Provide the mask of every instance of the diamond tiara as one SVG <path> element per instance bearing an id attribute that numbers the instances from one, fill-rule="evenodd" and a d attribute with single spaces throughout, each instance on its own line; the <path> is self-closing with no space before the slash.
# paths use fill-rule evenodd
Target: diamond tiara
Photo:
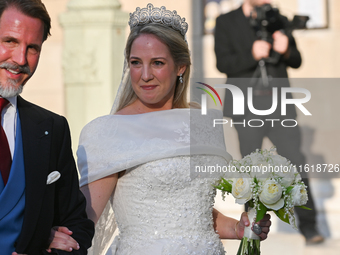
<path id="1" fill-rule="evenodd" d="M 168 26 L 180 32 L 184 38 L 188 29 L 188 25 L 185 21 L 185 18 L 180 17 L 175 10 L 173 11 L 166 10 L 166 7 L 163 6 L 159 8 L 153 6 L 150 2 L 146 8 L 142 8 L 137 7 L 135 12 L 130 13 L 130 18 L 129 23 L 130 29 L 140 25 L 144 25 L 150 23 L 156 23 Z"/>

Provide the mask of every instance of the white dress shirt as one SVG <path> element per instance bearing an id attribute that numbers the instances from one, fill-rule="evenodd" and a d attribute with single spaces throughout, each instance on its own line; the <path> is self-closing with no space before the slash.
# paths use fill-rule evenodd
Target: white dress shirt
<path id="1" fill-rule="evenodd" d="M 14 97 L 6 98 L 9 102 L 9 104 L 5 107 L 1 113 L 1 124 L 6 134 L 10 149 L 12 158 L 13 158 L 15 147 L 15 142 L 17 113 L 17 96 Z"/>

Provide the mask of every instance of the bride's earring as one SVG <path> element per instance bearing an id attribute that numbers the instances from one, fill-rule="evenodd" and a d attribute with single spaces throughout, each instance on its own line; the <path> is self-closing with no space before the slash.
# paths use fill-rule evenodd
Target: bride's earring
<path id="1" fill-rule="evenodd" d="M 182 85 L 183 83 L 183 79 L 182 75 L 184 74 L 181 73 L 179 77 L 179 80 Z"/>

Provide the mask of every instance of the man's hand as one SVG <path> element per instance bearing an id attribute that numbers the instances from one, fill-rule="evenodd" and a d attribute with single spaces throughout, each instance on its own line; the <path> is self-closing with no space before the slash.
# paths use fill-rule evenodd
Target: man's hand
<path id="1" fill-rule="evenodd" d="M 253 44 L 252 48 L 252 52 L 253 58 L 257 61 L 258 61 L 264 58 L 268 58 L 269 57 L 271 46 L 272 48 L 271 44 L 266 41 L 262 40 L 256 40 Z"/>
<path id="2" fill-rule="evenodd" d="M 262 232 L 259 234 L 257 235 L 259 236 L 261 241 L 265 240 L 267 237 L 270 230 L 271 223 L 269 214 L 267 214 L 263 217 L 264 218 L 255 224 L 258 224 L 261 228 Z M 243 212 L 241 216 L 240 221 L 236 224 L 235 229 L 236 236 L 240 239 L 244 234 L 244 228 L 250 225 L 248 216 L 246 212 Z M 254 224 L 253 222 L 252 229 L 253 229 Z"/>
<path id="3" fill-rule="evenodd" d="M 13 252 L 12 255 L 28 255 L 26 254 L 19 254 L 15 252 Z"/>
<path id="4" fill-rule="evenodd" d="M 68 251 L 77 250 L 80 248 L 79 244 L 71 237 L 72 233 L 67 227 L 53 227 L 51 230 L 50 241 L 50 245 L 48 249 L 47 248 L 47 252 L 51 252 L 51 249 L 54 248 L 60 250 Z"/>
<path id="5" fill-rule="evenodd" d="M 273 50 L 283 55 L 287 52 L 289 44 L 289 40 L 287 36 L 280 31 L 275 31 L 272 36 L 274 41 L 273 42 Z"/>
<path id="6" fill-rule="evenodd" d="M 261 228 L 262 232 L 259 234 L 257 235 L 259 236 L 261 241 L 265 240 L 267 237 L 270 230 L 271 223 L 270 218 L 272 217 L 268 214 L 265 214 L 264 218 L 255 224 L 258 224 Z M 253 224 L 252 229 L 253 231 L 253 228 L 254 224 Z"/>

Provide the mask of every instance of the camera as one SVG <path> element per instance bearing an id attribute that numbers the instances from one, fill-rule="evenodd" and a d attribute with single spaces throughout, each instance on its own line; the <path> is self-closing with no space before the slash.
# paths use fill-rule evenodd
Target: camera
<path id="1" fill-rule="evenodd" d="M 288 21 L 285 17 L 281 15 L 278 9 L 273 7 L 269 4 L 265 4 L 260 6 L 256 6 L 250 16 L 250 24 L 255 30 L 257 38 L 271 43 L 273 42 L 272 37 L 273 33 L 278 30 L 282 30 L 286 35 L 291 34 L 293 30 L 298 29 L 306 29 L 306 24 L 309 19 L 308 16 L 295 15 L 292 21 Z"/>

